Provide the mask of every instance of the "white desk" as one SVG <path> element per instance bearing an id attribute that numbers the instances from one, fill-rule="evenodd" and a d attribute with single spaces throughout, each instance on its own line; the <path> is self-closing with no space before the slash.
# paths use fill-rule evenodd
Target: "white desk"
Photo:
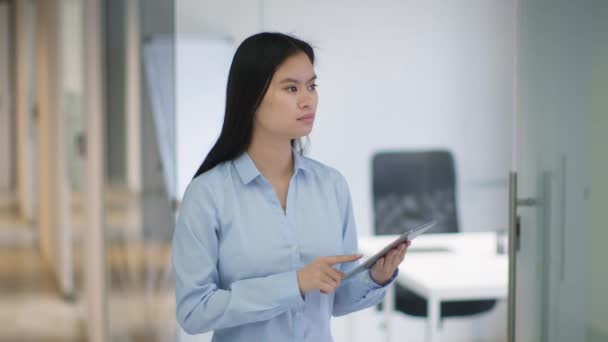
<path id="1" fill-rule="evenodd" d="M 481 233 L 431 234 L 420 236 L 413 241 L 399 269 L 399 274 L 396 281 L 423 297 L 427 299 L 428 315 L 426 340 L 432 342 L 438 341 L 440 313 L 440 305 L 441 301 L 477 299 L 503 299 L 507 298 L 508 276 L 508 259 L 506 254 L 496 254 L 496 234 L 491 231 Z M 384 235 L 359 238 L 359 250 L 367 256 L 371 256 L 391 241 L 395 239 L 396 235 Z M 388 342 L 391 338 L 390 317 L 394 300 L 394 290 L 391 285 L 384 302 L 386 312 L 385 324 Z M 441 249 L 446 251 L 429 251 L 429 249 Z"/>

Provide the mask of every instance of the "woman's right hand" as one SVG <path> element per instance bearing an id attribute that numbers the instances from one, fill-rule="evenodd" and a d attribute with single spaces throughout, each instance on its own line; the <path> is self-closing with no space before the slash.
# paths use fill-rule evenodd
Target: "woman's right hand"
<path id="1" fill-rule="evenodd" d="M 311 291 L 318 290 L 324 294 L 328 294 L 334 292 L 339 286 L 344 274 L 341 272 L 333 268 L 332 266 L 337 264 L 356 261 L 363 256 L 359 254 L 353 255 L 344 255 L 320 257 L 316 259 L 306 266 L 301 269 L 297 272 L 297 278 L 300 291 L 303 295 Z"/>

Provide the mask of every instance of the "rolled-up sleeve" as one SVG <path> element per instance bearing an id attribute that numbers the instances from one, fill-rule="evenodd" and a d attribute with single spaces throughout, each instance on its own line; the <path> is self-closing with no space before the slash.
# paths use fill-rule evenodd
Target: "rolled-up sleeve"
<path id="1" fill-rule="evenodd" d="M 388 283 L 383 286 L 376 283 L 371 277 L 369 271 L 356 274 L 341 283 L 340 287 L 335 292 L 332 315 L 337 316 L 345 315 L 349 313 L 367 308 L 377 304 L 383 300 L 387 287 L 391 285 L 398 273 L 398 268 Z M 343 238 L 344 254 L 354 254 L 358 253 L 358 249 L 357 234 L 351 198 L 346 181 L 342 175 L 338 173 L 336 182 L 337 184 L 336 190 L 343 218 Z M 359 263 L 359 261 L 341 264 L 340 270 L 345 273 L 356 267 Z"/>
<path id="2" fill-rule="evenodd" d="M 230 284 L 229 288 L 219 288 L 218 261 L 219 235 L 220 227 L 215 196 L 212 191 L 199 182 L 193 181 L 187 190 L 177 220 L 173 240 L 172 259 L 176 282 L 176 312 L 178 321 L 186 333 L 195 334 L 260 321 L 268 320 L 292 308 L 299 308 L 305 304 L 299 290 L 296 271 L 292 271 L 274 274 L 264 277 L 238 280 Z"/>

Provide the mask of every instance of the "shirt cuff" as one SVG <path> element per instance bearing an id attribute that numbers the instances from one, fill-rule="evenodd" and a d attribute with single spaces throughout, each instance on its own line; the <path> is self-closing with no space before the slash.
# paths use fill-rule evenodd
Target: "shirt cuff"
<path id="1" fill-rule="evenodd" d="M 287 289 L 290 293 L 289 298 L 293 298 L 293 302 L 295 305 L 295 309 L 302 309 L 305 305 L 304 295 L 300 291 L 297 276 L 297 271 L 286 272 L 287 277 L 285 289 Z"/>
<path id="2" fill-rule="evenodd" d="M 381 285 L 375 282 L 372 277 L 371 274 L 371 269 L 370 269 L 366 272 L 367 276 L 365 277 L 367 282 L 370 289 L 376 289 L 385 288 L 392 284 L 395 280 L 399 272 L 399 268 L 397 268 L 394 272 L 390 279 L 385 285 Z"/>

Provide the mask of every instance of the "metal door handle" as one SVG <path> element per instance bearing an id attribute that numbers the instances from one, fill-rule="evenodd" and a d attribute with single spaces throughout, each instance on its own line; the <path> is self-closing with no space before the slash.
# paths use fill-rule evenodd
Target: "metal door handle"
<path id="1" fill-rule="evenodd" d="M 539 205 L 540 201 L 534 198 L 527 198 L 517 199 L 517 176 L 516 172 L 510 172 L 509 177 L 509 222 L 508 255 L 509 261 L 508 272 L 508 325 L 507 336 L 509 342 L 515 342 L 515 333 L 516 285 L 517 253 L 520 243 L 520 226 L 519 219 L 517 215 L 517 207 L 531 207 Z"/>
<path id="2" fill-rule="evenodd" d="M 537 200 L 533 198 L 525 198 L 523 199 L 517 199 L 515 203 L 516 203 L 516 207 L 532 207 L 537 205 L 538 204 L 539 204 Z"/>

